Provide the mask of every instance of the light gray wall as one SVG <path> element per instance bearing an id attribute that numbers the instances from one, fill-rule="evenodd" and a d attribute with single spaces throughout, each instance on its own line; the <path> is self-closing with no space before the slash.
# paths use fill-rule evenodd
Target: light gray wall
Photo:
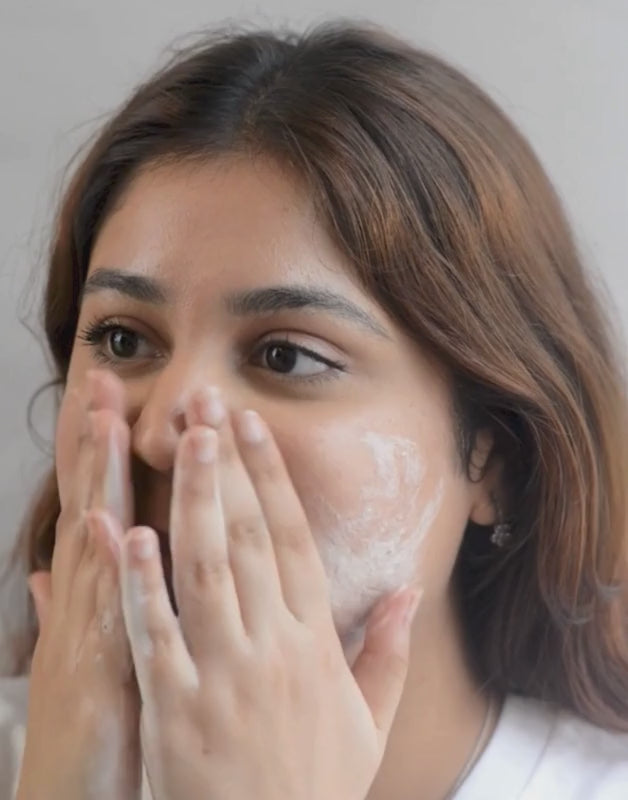
<path id="1" fill-rule="evenodd" d="M 35 325 L 52 207 L 67 160 L 102 116 L 118 103 L 137 80 L 150 72 L 165 44 L 186 32 L 233 18 L 269 24 L 291 22 L 300 27 L 330 14 L 359 17 L 379 22 L 450 59 L 473 75 L 518 122 L 532 141 L 563 196 L 588 262 L 604 274 L 623 317 L 628 313 L 628 0 L 387 0 L 381 4 L 372 0 L 307 0 L 251 2 L 179 0 L 0 0 L 0 443 L 0 507 L 2 514 L 0 549 L 8 547 L 35 482 L 49 462 L 48 456 L 36 447 L 27 431 L 25 410 L 28 399 L 48 375 L 39 344 L 18 321 L 20 317 Z M 41 435 L 50 440 L 52 429 L 50 393 L 36 405 L 34 420 Z"/>

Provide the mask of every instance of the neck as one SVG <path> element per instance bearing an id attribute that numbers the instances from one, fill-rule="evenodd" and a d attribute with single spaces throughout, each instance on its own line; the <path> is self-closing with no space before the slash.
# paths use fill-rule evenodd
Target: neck
<path id="1" fill-rule="evenodd" d="M 462 643 L 462 636 L 451 598 L 438 607 L 425 600 L 414 623 L 409 670 L 404 692 L 381 766 L 366 800 L 445 800 L 475 749 L 486 719 L 490 697 L 479 689 L 469 667 Z M 493 733 L 497 721 L 496 714 L 484 736 L 479 756 Z"/>

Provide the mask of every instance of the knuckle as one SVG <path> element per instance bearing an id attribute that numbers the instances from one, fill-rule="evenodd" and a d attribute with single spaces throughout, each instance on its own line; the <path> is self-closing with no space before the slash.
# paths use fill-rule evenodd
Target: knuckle
<path id="1" fill-rule="evenodd" d="M 57 518 L 55 525 L 55 534 L 57 538 L 63 535 L 64 531 L 67 530 L 69 523 L 69 516 L 67 508 L 63 508 Z"/>
<path id="2" fill-rule="evenodd" d="M 258 517 L 247 517 L 232 521 L 229 525 L 229 538 L 236 544 L 248 546 L 253 545 L 261 546 L 264 541 L 264 522 Z"/>
<path id="3" fill-rule="evenodd" d="M 264 672 L 266 684 L 275 696 L 290 693 L 298 689 L 299 682 L 294 674 L 291 674 L 287 671 L 284 659 L 278 656 L 269 660 L 266 664 Z"/>
<path id="4" fill-rule="evenodd" d="M 176 636 L 175 630 L 162 619 L 155 617 L 146 621 L 144 634 L 142 637 L 142 646 L 148 650 L 153 654 L 167 653 L 171 651 L 174 645 Z"/>
<path id="5" fill-rule="evenodd" d="M 277 699 L 292 693 L 293 689 L 299 682 L 298 669 L 295 669 L 295 659 L 290 657 L 290 648 L 279 642 L 273 641 L 268 643 L 252 657 L 254 672 L 269 695 Z M 254 703 L 255 695 L 259 689 L 259 684 L 250 686 L 246 680 L 240 688 L 241 699 L 249 699 L 249 691 L 251 695 L 250 699 Z"/>
<path id="6" fill-rule="evenodd" d="M 76 508 L 70 505 L 63 508 L 57 518 L 55 525 L 55 537 L 62 537 L 70 532 L 74 532 L 85 525 L 84 520 Z"/>
<path id="7" fill-rule="evenodd" d="M 92 441 L 91 422 L 86 415 L 85 420 L 83 425 L 79 431 L 78 438 L 78 445 L 80 451 L 91 445 Z"/>
<path id="8" fill-rule="evenodd" d="M 211 495 L 208 489 L 207 482 L 200 479 L 198 474 L 192 470 L 186 470 L 184 477 L 181 483 L 181 492 L 184 503 L 196 503 L 200 501 L 206 502 Z"/>
<path id="9" fill-rule="evenodd" d="M 217 585 L 223 585 L 230 576 L 230 565 L 227 557 L 220 556 L 214 559 L 197 559 L 191 564 L 190 572 L 193 586 L 198 590 L 206 590 Z"/>
<path id="10" fill-rule="evenodd" d="M 267 458 L 249 467 L 252 479 L 257 483 L 261 484 L 265 483 L 270 484 L 280 483 L 283 476 L 283 472 L 280 463 L 276 460 L 271 458 Z"/>
<path id="11" fill-rule="evenodd" d="M 310 542 L 302 526 L 297 523 L 275 524 L 273 531 L 274 538 L 278 545 L 299 555 L 303 555 L 310 551 Z"/>

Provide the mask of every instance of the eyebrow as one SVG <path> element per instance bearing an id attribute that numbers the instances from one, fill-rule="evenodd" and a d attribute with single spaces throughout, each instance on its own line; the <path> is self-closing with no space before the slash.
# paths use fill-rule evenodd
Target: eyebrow
<path id="1" fill-rule="evenodd" d="M 98 268 L 88 277 L 82 289 L 79 305 L 86 296 L 101 290 L 113 291 L 139 301 L 156 305 L 166 305 L 169 300 L 169 293 L 155 280 L 139 274 L 111 268 Z"/>
<path id="2" fill-rule="evenodd" d="M 224 305 L 229 313 L 241 317 L 276 313 L 288 309 L 299 309 L 320 310 L 353 323 L 385 339 L 390 339 L 388 332 L 370 313 L 348 299 L 326 289 L 294 284 L 264 287 L 230 293 L 224 299 Z M 171 302 L 171 292 L 153 278 L 123 270 L 102 267 L 93 271 L 84 284 L 80 300 L 100 290 L 114 291 L 141 302 L 162 306 Z"/>
<path id="3" fill-rule="evenodd" d="M 315 309 L 324 311 L 358 325 L 383 338 L 390 338 L 386 331 L 375 318 L 359 306 L 342 296 L 325 289 L 298 285 L 279 285 L 238 292 L 227 296 L 225 303 L 229 312 L 237 316 L 269 314 L 287 309 Z"/>

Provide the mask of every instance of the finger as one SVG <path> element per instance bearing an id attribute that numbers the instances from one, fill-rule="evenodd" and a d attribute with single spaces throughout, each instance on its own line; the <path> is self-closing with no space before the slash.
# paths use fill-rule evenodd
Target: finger
<path id="1" fill-rule="evenodd" d="M 84 546 L 69 586 L 64 593 L 64 604 L 56 601 L 54 584 L 53 586 L 51 610 L 51 622 L 57 630 L 67 630 L 71 643 L 68 647 L 77 646 L 81 651 L 88 640 L 94 639 L 92 630 L 96 614 L 96 591 L 98 576 L 102 566 L 98 557 L 97 541 L 88 524 L 88 512 L 84 510 L 79 524 L 76 527 L 76 537 L 84 539 Z"/>
<path id="2" fill-rule="evenodd" d="M 226 531 L 229 557 L 244 626 L 249 635 L 266 630 L 274 625 L 278 613 L 285 608 L 281 592 L 281 586 L 271 539 L 262 510 L 236 444 L 230 420 L 218 389 L 213 387 L 200 393 L 193 407 L 203 423 L 212 425 L 218 434 L 219 486 Z"/>
<path id="3" fill-rule="evenodd" d="M 72 479 L 72 491 L 62 508 L 56 524 L 55 541 L 51 566 L 52 595 L 61 608 L 66 608 L 70 601 L 70 592 L 74 576 L 87 542 L 82 517 L 83 511 L 88 507 L 94 453 L 91 429 L 87 406 L 78 391 L 72 390 L 68 396 L 69 412 L 75 414 L 79 429 L 77 458 Z"/>
<path id="4" fill-rule="evenodd" d="M 68 390 L 68 414 L 74 417 L 79 431 L 77 456 L 72 479 L 72 492 L 63 505 L 56 527 L 54 548 L 51 568 L 53 597 L 59 598 L 60 606 L 66 609 L 70 600 L 69 593 L 75 573 L 87 542 L 82 517 L 83 511 L 88 508 L 93 490 L 92 471 L 94 453 L 93 442 L 89 413 L 100 408 L 108 407 L 114 412 L 124 416 L 124 387 L 120 380 L 111 372 L 104 370 L 89 370 L 86 377 L 86 385 L 78 389 Z"/>
<path id="5" fill-rule="evenodd" d="M 376 726 L 382 738 L 382 746 L 386 742 L 401 698 L 408 671 L 411 625 L 422 595 L 422 589 L 412 589 L 398 592 L 380 603 L 368 622 L 363 649 L 353 668 L 353 675 L 370 709 Z"/>
<path id="6" fill-rule="evenodd" d="M 170 603 L 163 573 L 156 533 L 148 526 L 135 526 L 127 532 L 123 540 L 121 567 L 122 608 L 126 628 L 130 643 L 136 673 L 143 701 L 150 704 L 152 709 L 159 708 L 166 711 L 170 702 L 177 703 L 180 690 L 194 690 L 198 685 L 198 675 L 186 647 L 176 618 Z"/>
<path id="7" fill-rule="evenodd" d="M 28 578 L 28 585 L 33 598 L 39 627 L 41 629 L 48 614 L 51 601 L 51 575 L 49 571 L 37 571 L 30 574 Z"/>
<path id="8" fill-rule="evenodd" d="M 133 498 L 131 484 L 129 461 L 130 432 L 127 424 L 110 408 L 91 412 L 91 418 L 94 434 L 94 457 L 89 508 L 100 508 L 108 511 L 116 517 L 125 531 L 133 523 Z"/>
<path id="9" fill-rule="evenodd" d="M 122 542 L 122 530 L 117 519 L 106 510 L 90 510 L 86 517 L 86 523 L 94 543 L 100 566 L 96 581 L 96 625 L 102 644 L 102 650 L 96 655 L 104 668 L 111 671 L 121 685 L 128 683 L 133 676 L 133 666 L 130 648 L 123 619 L 119 577 Z"/>
<path id="10" fill-rule="evenodd" d="M 170 526 L 174 587 L 182 631 L 192 658 L 196 660 L 217 652 L 222 652 L 244 633 L 238 597 L 230 564 L 223 512 L 218 486 L 217 463 L 217 434 L 211 428 L 195 426 L 186 430 L 180 440 L 176 456 L 171 504 Z"/>
<path id="11" fill-rule="evenodd" d="M 242 458 L 262 509 L 271 538 L 285 604 L 296 618 L 309 623 L 321 622 L 332 624 L 327 578 L 304 511 L 279 450 L 267 426 L 255 411 L 245 411 L 235 416 L 237 438 Z"/>
<path id="12" fill-rule="evenodd" d="M 122 523 L 121 515 L 127 517 L 130 491 L 123 481 L 123 467 L 119 441 L 127 436 L 126 425 L 119 421 L 109 409 L 88 412 L 92 436 L 92 449 L 91 474 L 87 482 L 89 486 L 88 508 L 82 511 L 89 533 L 74 575 L 70 596 L 71 605 L 75 608 L 82 608 L 86 611 L 92 607 L 91 597 L 95 591 L 94 577 L 102 567 L 97 557 L 98 553 L 96 545 L 98 541 L 100 526 L 97 519 L 90 516 L 93 509 L 106 510 Z M 87 519 L 93 519 L 91 527 L 87 526 Z"/>
<path id="13" fill-rule="evenodd" d="M 110 512 L 105 509 L 90 509 L 85 515 L 86 523 L 95 543 L 98 556 L 102 561 L 104 566 L 109 567 L 119 581 L 121 556 L 124 534 L 120 521 Z"/>
<path id="14" fill-rule="evenodd" d="M 105 370 L 88 370 L 84 387 L 70 390 L 68 399 L 72 406 L 67 413 L 76 415 L 76 423 L 79 428 L 79 454 L 74 473 L 74 490 L 68 499 L 66 506 L 69 518 L 79 518 L 83 510 L 88 508 L 94 485 L 90 484 L 91 472 L 86 473 L 82 470 L 83 464 L 80 459 L 82 445 L 92 446 L 93 442 L 90 418 L 90 414 L 107 408 L 115 415 L 123 419 L 125 401 L 123 383 L 112 373 Z"/>
<path id="15" fill-rule="evenodd" d="M 87 371 L 88 393 L 93 399 L 91 406 L 94 410 L 101 409 L 109 409 L 122 420 L 126 419 L 126 396 L 124 384 L 111 370 L 103 369 L 92 369 Z"/>

